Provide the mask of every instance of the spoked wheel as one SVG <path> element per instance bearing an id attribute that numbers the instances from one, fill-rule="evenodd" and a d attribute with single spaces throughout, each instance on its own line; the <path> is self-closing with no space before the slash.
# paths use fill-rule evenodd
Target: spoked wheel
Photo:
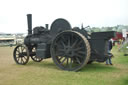
<path id="1" fill-rule="evenodd" d="M 18 45 L 14 50 L 13 55 L 14 59 L 17 64 L 25 65 L 28 61 L 29 59 L 28 48 L 24 45 Z"/>
<path id="2" fill-rule="evenodd" d="M 72 71 L 76 71 L 80 70 L 84 65 L 85 67 L 85 63 L 86 65 L 90 57 L 90 46 L 88 41 L 83 35 L 78 32 L 74 31 L 66 31 L 64 32 L 63 32 L 57 35 L 55 39 L 53 41 L 51 47 L 51 55 L 55 64 L 60 68 L 64 70 Z"/>
<path id="3" fill-rule="evenodd" d="M 40 58 L 36 56 L 35 57 L 36 52 L 36 48 L 34 46 L 32 49 L 32 53 L 35 54 L 31 56 L 31 59 L 36 62 L 40 62 L 44 59 L 42 58 Z"/>

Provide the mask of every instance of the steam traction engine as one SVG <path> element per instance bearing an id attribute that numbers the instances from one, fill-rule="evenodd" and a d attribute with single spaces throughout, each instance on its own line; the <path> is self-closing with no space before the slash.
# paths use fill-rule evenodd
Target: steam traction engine
<path id="1" fill-rule="evenodd" d="M 50 30 L 48 28 L 48 24 L 45 25 L 45 27 L 41 27 L 43 26 L 33 28 L 33 32 L 32 29 L 32 15 L 30 14 L 27 15 L 28 25 L 28 34 L 25 38 L 24 41 L 24 45 L 18 45 L 14 50 L 13 55 L 14 59 L 17 64 L 25 65 L 29 60 L 29 57 L 31 57 L 33 61 L 38 62 L 43 61 L 41 60 L 53 57 L 52 58 L 55 64 L 61 69 L 71 71 L 78 71 L 88 63 L 92 63 L 93 61 L 102 62 L 107 61 L 105 60 L 111 56 L 109 53 L 108 55 L 108 40 L 113 37 L 115 36 L 115 32 L 111 31 L 112 32 L 96 32 L 90 34 L 90 36 L 84 28 L 77 28 L 79 27 L 72 28 L 70 24 L 67 20 L 60 18 L 55 20 L 51 25 Z"/>

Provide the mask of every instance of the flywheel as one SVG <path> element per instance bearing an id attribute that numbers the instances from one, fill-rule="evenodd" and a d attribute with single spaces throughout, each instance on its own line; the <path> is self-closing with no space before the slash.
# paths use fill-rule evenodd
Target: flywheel
<path id="1" fill-rule="evenodd" d="M 52 36 L 53 37 L 57 36 L 55 35 L 63 31 L 67 30 L 71 30 L 71 26 L 69 22 L 67 20 L 60 18 L 57 19 L 51 24 L 50 33 Z"/>

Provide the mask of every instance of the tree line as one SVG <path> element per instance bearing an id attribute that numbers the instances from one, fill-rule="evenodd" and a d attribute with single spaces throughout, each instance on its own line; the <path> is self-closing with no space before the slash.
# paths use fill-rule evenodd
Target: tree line
<path id="1" fill-rule="evenodd" d="M 88 32 L 98 32 L 111 31 L 122 32 L 122 29 L 126 29 L 128 33 L 128 25 L 116 25 L 118 26 L 106 27 L 100 27 L 102 28 L 98 27 L 91 27 L 89 26 L 85 27 Z"/>

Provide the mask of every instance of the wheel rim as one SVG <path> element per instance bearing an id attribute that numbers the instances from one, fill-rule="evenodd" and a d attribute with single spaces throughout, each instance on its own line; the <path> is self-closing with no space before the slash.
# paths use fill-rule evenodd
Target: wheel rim
<path id="1" fill-rule="evenodd" d="M 29 59 L 28 50 L 26 46 L 24 45 L 18 45 L 14 50 L 13 55 L 14 59 L 17 64 L 25 65 L 28 61 Z"/>
<path id="2" fill-rule="evenodd" d="M 73 31 L 66 31 L 64 32 L 63 32 L 57 35 L 52 44 L 51 49 L 51 53 L 53 60 L 58 67 L 64 70 L 73 71 L 77 71 L 82 68 L 85 64 L 87 64 L 88 61 L 90 56 L 90 46 L 86 38 L 81 34 L 77 32 Z"/>
<path id="3" fill-rule="evenodd" d="M 42 58 L 40 58 L 36 56 L 31 56 L 31 59 L 36 62 L 40 62 L 44 59 Z M 32 49 L 32 53 L 36 54 L 36 48 L 34 46 Z"/>

